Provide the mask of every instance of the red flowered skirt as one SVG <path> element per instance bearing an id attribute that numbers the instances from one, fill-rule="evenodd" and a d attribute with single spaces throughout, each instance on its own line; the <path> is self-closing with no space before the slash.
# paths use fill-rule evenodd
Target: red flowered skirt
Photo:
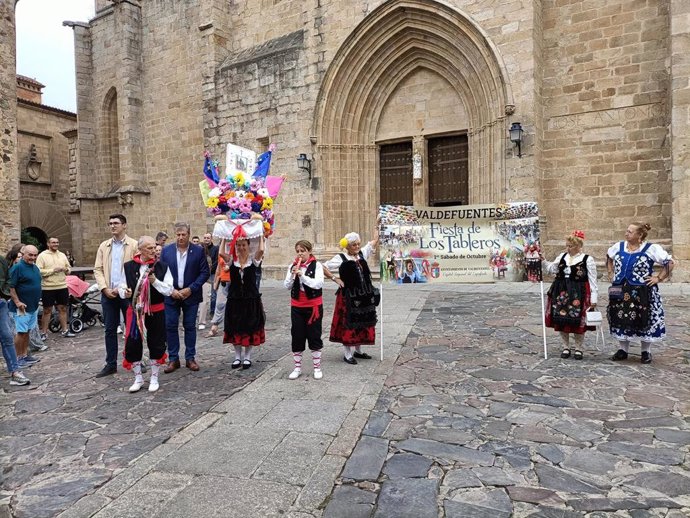
<path id="1" fill-rule="evenodd" d="M 591 296 L 589 282 L 580 283 L 580 290 L 569 290 L 565 289 L 565 283 L 558 282 L 558 279 L 554 284 L 547 299 L 547 303 L 545 319 L 545 325 L 552 328 L 556 331 L 569 333 L 582 334 L 589 330 L 596 330 L 591 326 L 586 326 L 586 321 L 585 314 L 591 305 Z M 559 319 L 553 315 L 561 314 L 565 317 L 571 317 L 568 319 L 565 318 L 559 322 Z M 574 316 L 577 320 L 577 323 L 564 323 L 565 320 L 571 320 Z"/>
<path id="2" fill-rule="evenodd" d="M 265 332 L 263 328 L 252 333 L 233 333 L 235 334 L 224 333 L 223 343 L 229 343 L 238 346 L 258 346 L 265 342 Z"/>
<path id="3" fill-rule="evenodd" d="M 346 315 L 347 309 L 344 296 L 340 290 L 336 297 L 335 305 L 329 340 L 333 342 L 341 343 L 346 346 L 371 345 L 375 345 L 375 325 L 358 329 L 350 329 L 346 327 Z"/>

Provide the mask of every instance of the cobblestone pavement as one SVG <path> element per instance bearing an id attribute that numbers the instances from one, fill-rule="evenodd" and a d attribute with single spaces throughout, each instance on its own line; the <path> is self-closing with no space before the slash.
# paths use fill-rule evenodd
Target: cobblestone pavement
<path id="1" fill-rule="evenodd" d="M 613 516 L 637 518 L 690 516 L 690 419 L 690 327 L 690 304 L 685 296 L 666 296 L 667 344 L 653 349 L 654 363 L 641 366 L 638 346 L 627 362 L 608 361 L 616 343 L 607 335 L 608 348 L 594 349 L 594 333 L 588 334 L 585 344 L 589 346 L 583 361 L 559 359 L 560 339 L 549 329 L 550 359 L 543 360 L 538 292 L 499 293 L 496 286 L 431 294 L 406 341 L 358 443 L 340 476 L 322 517 L 327 518 L 437 518 L 485 518 L 530 517 L 564 518 Z"/>
<path id="2" fill-rule="evenodd" d="M 585 360 L 561 360 L 559 338 L 549 333 L 550 359 L 543 360 L 538 287 L 526 285 L 393 287 L 384 291 L 386 358 L 345 365 L 337 346 L 324 349 L 324 380 L 311 379 L 309 366 L 297 381 L 290 381 L 288 294 L 275 283 L 267 282 L 263 294 L 268 316 L 268 343 L 256 353 L 254 369 L 239 372 L 230 370 L 231 357 L 219 340 L 201 340 L 198 357 L 203 370 L 195 374 L 183 369 L 163 377 L 159 393 L 126 393 L 131 378 L 122 372 L 113 377 L 94 380 L 103 358 L 102 333 L 92 328 L 75 340 L 52 340 L 42 362 L 32 369 L 32 388 L 4 388 L 0 405 L 0 458 L 3 464 L 0 518 L 10 510 L 19 517 L 55 516 L 65 509 L 60 518 L 144 516 L 159 517 L 403 518 L 604 517 L 690 517 L 689 415 L 690 405 L 690 306 L 683 287 L 664 286 L 669 336 L 665 345 L 655 349 L 654 364 L 641 366 L 638 355 L 621 364 L 608 361 L 613 348 L 593 350 L 594 335 L 588 335 Z M 325 295 L 326 333 L 333 303 L 332 291 Z"/>
<path id="3" fill-rule="evenodd" d="M 202 338 L 207 331 L 198 331 L 197 357 L 201 370 L 195 373 L 183 368 L 171 374 L 161 374 L 161 388 L 156 394 L 149 394 L 145 386 L 139 393 L 130 394 L 127 390 L 134 376 L 120 367 L 116 375 L 98 379 L 94 377 L 103 365 L 105 353 L 102 327 L 88 328 L 74 339 L 48 338 L 49 351 L 35 354 L 43 360 L 26 372 L 32 380 L 30 387 L 10 387 L 6 373 L 2 376 L 0 398 L 0 460 L 3 467 L 0 477 L 0 487 L 6 503 L 11 496 L 11 507 L 15 516 L 35 518 L 54 516 L 109 480 L 138 457 L 165 442 L 176 432 L 205 414 L 209 409 L 249 383 L 289 351 L 289 294 L 275 283 L 263 291 L 267 314 L 267 343 L 253 354 L 253 368 L 246 370 L 231 370 L 232 356 L 221 338 Z M 334 297 L 326 297 L 327 306 Z"/>

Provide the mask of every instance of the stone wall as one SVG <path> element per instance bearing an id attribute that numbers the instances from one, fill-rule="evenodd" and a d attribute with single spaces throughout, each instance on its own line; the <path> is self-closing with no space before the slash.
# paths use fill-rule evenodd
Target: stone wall
<path id="1" fill-rule="evenodd" d="M 588 251 L 601 259 L 610 244 L 621 239 L 629 223 L 638 220 L 649 222 L 653 228 L 650 239 L 668 244 L 671 236 L 671 141 L 669 137 L 669 104 L 670 78 L 666 62 L 669 44 L 669 2 L 650 2 L 643 0 L 613 0 L 604 4 L 595 1 L 571 2 L 544 0 L 544 75 L 543 208 L 548 218 L 546 241 L 554 249 L 563 247 L 563 237 L 574 228 L 582 228 L 587 236 Z"/>
<path id="2" fill-rule="evenodd" d="M 72 233 L 69 214 L 70 204 L 69 142 L 62 133 L 76 128 L 77 119 L 76 115 L 62 110 L 19 100 L 17 121 L 18 125 L 17 153 L 18 173 L 20 185 L 21 228 L 37 227 L 47 233 L 48 237 L 54 236 L 59 238 L 63 250 L 73 250 Z"/>
<path id="3" fill-rule="evenodd" d="M 102 5 L 95 18 L 87 24 L 74 24 L 77 62 L 79 126 L 79 193 L 83 234 L 82 253 L 85 261 L 92 261 L 99 242 L 108 236 L 105 222 L 109 214 L 120 212 L 128 217 L 130 235 L 153 234 L 162 229 L 171 232 L 173 222 L 180 220 L 190 221 L 195 233 L 205 230 L 207 223 L 201 205 L 198 187 L 203 159 L 203 145 L 201 113 L 203 37 L 199 29 L 202 12 L 193 0 L 175 1 L 115 2 L 112 6 Z M 117 97 L 117 154 L 106 152 L 112 144 L 113 126 L 109 100 Z M 111 184 L 84 181 L 91 175 L 97 179 L 102 170 L 112 173 L 111 159 L 117 160 L 119 174 L 109 176 Z M 87 114 L 82 128 L 82 113 Z"/>
<path id="4" fill-rule="evenodd" d="M 0 253 L 4 253 L 12 244 L 19 241 L 20 235 L 19 200 L 19 188 L 17 158 L 17 132 L 16 57 L 15 12 L 15 0 L 0 0 L 0 59 L 0 194 L 0 241 Z"/>
<path id="5" fill-rule="evenodd" d="M 18 105 L 18 143 L 17 154 L 20 183 L 20 195 L 22 199 L 30 198 L 53 203 L 66 211 L 69 204 L 69 158 L 68 139 L 61 133 L 76 127 L 77 118 L 74 114 L 26 103 L 20 101 Z M 29 167 L 31 145 L 35 146 L 36 158 L 41 164 L 39 176 L 34 179 L 30 176 Z"/>
<path id="6" fill-rule="evenodd" d="M 332 253 L 338 238 L 349 229 L 371 236 L 378 198 L 378 143 L 411 138 L 415 150 L 424 154 L 427 136 L 467 131 L 469 141 L 470 203 L 539 200 L 548 254 L 561 248 L 564 235 L 576 227 L 586 231 L 588 248 L 598 259 L 632 219 L 644 219 L 653 225 L 652 239 L 675 248 L 686 258 L 690 225 L 682 222 L 690 201 L 687 172 L 688 7 L 682 2 L 639 0 L 585 1 L 549 0 L 470 0 L 424 1 L 294 0 L 114 1 L 98 1 L 97 17 L 88 24 L 75 24 L 79 113 L 78 182 L 85 253 L 87 257 L 106 233 L 102 222 L 109 212 L 122 211 L 130 218 L 130 235 L 169 229 L 175 220 L 189 220 L 196 234 L 211 226 L 198 195 L 203 150 L 207 148 L 224 164 L 225 144 L 231 142 L 262 152 L 269 143 L 276 144 L 272 173 L 289 177 L 276 205 L 277 232 L 270 242 L 267 264 L 283 264 L 291 257 L 295 239 L 310 238 L 322 254 Z M 109 92 L 116 95 L 119 170 L 111 188 L 87 180 L 110 168 L 103 153 L 113 115 L 107 108 Z M 512 122 L 520 122 L 525 131 L 520 158 L 507 135 Z M 312 176 L 298 169 L 294 159 L 303 152 L 312 159 Z M 428 195 L 424 185 L 414 186 L 414 203 L 423 204 Z"/>
<path id="7" fill-rule="evenodd" d="M 467 15 L 464 22 L 473 33 L 484 59 L 494 59 L 498 77 L 482 82 L 474 69 L 485 67 L 481 62 L 458 65 L 458 75 L 450 77 L 446 63 L 420 51 L 419 66 L 411 65 L 410 72 L 392 70 L 380 77 L 380 85 L 357 93 L 351 105 L 332 107 L 334 121 L 342 117 L 341 141 L 329 140 L 317 130 L 327 74 L 342 47 L 351 44 L 358 25 L 382 7 L 401 6 L 412 19 L 415 2 L 367 2 L 326 0 L 305 7 L 301 1 L 257 2 L 248 0 L 232 3 L 230 39 L 224 44 L 228 56 L 217 69 L 215 84 L 207 86 L 216 94 L 206 99 L 204 139 L 218 157 L 223 153 L 222 143 L 233 142 L 256 149 L 266 137 L 277 146 L 273 173 L 288 175 L 289 180 L 276 207 L 279 228 L 271 242 L 270 261 L 285 262 L 291 255 L 292 243 L 301 236 L 315 241 L 318 249 L 332 249 L 340 235 L 347 230 L 357 230 L 366 237 L 371 236 L 378 196 L 376 143 L 390 139 L 411 138 L 423 149 L 423 134 L 469 131 L 474 143 L 474 201 L 536 199 L 538 191 L 533 158 L 528 148 L 523 158 L 518 160 L 506 138 L 511 121 L 520 120 L 530 133 L 534 133 L 534 15 L 531 1 L 456 1 L 448 2 Z M 356 83 L 379 73 L 386 60 L 377 61 L 379 50 L 355 50 L 353 60 L 362 59 L 363 72 L 345 69 L 332 84 Z M 483 95 L 501 100 L 500 106 L 481 107 L 492 115 L 479 115 L 477 106 L 470 106 L 473 93 L 494 88 L 493 81 L 504 93 Z M 432 18 L 435 10 L 440 24 L 448 23 L 448 9 L 441 3 L 425 2 L 425 16 Z M 313 181 L 296 168 L 295 157 L 302 152 L 313 158 Z M 438 43 L 440 51 L 453 55 L 460 53 L 456 45 L 457 34 L 451 29 L 445 41 Z M 400 99 L 413 91 L 417 100 L 413 107 Z M 372 38 L 385 38 L 390 28 L 382 26 Z M 370 137 L 356 128 L 362 125 L 375 128 Z M 515 114 L 505 116 L 505 104 L 515 105 Z M 409 52 L 401 46 L 399 59 L 404 62 Z M 422 37 L 413 45 L 422 50 Z M 336 101 L 348 93 L 331 95 Z M 489 180 L 480 171 L 490 171 Z"/>

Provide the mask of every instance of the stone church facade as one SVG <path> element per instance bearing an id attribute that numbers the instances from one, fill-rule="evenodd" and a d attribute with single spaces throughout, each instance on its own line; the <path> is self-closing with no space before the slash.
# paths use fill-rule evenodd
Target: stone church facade
<path id="1" fill-rule="evenodd" d="M 209 149 L 224 165 L 224 145 L 231 142 L 260 151 L 275 143 L 273 173 L 289 177 L 276 205 L 276 234 L 271 239 L 267 263 L 282 266 L 293 256 L 292 245 L 299 237 L 314 240 L 321 255 L 331 254 L 343 233 L 353 230 L 371 238 L 379 201 L 397 201 L 419 205 L 537 200 L 541 207 L 544 243 L 549 254 L 562 248 L 563 237 L 576 227 L 587 232 L 587 251 L 600 259 L 631 221 L 648 221 L 653 228 L 650 238 L 668 247 L 682 260 L 690 258 L 690 130 L 690 10 L 685 2 L 666 0 L 309 0 L 96 0 L 96 16 L 87 23 L 65 22 L 74 28 L 77 71 L 78 138 L 76 155 L 78 220 L 74 233 L 81 235 L 81 255 L 88 261 L 105 235 L 107 214 L 125 212 L 133 235 L 170 228 L 173 221 L 188 220 L 199 234 L 212 224 L 205 216 L 198 191 L 204 149 Z M 519 149 L 508 137 L 515 122 L 524 129 Z M 412 179 L 412 156 L 421 158 L 421 177 Z M 299 169 L 295 158 L 303 153 L 311 160 L 310 170 Z"/>

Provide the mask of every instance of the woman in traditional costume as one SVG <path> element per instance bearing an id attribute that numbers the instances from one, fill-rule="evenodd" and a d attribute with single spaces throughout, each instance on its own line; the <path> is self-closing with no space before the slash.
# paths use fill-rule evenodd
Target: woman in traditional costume
<path id="1" fill-rule="evenodd" d="M 571 357 L 570 336 L 572 334 L 575 345 L 573 356 L 576 360 L 581 360 L 583 356 L 583 350 L 584 334 L 587 329 L 586 323 L 586 312 L 591 308 L 596 308 L 598 291 L 595 260 L 582 252 L 584 241 L 584 232 L 577 230 L 570 235 L 566 237 L 566 251 L 560 254 L 552 264 L 544 260 L 544 265 L 547 271 L 557 276 L 548 291 L 548 295 L 545 322 L 546 326 L 558 331 L 563 341 L 564 346 L 560 358 L 567 358 Z"/>
<path id="2" fill-rule="evenodd" d="M 609 305 L 607 311 L 611 335 L 619 341 L 618 349 L 611 359 L 617 361 L 627 359 L 630 339 L 637 338 L 641 340 L 641 363 L 648 364 L 652 361 L 651 344 L 662 340 L 665 335 L 665 321 L 662 300 L 658 287 L 658 283 L 669 277 L 674 267 L 673 258 L 659 245 L 646 242 L 647 234 L 651 227 L 648 223 L 634 222 L 629 225 L 625 234 L 625 240 L 611 246 L 607 253 L 607 269 L 613 284 L 609 291 Z M 658 274 L 654 274 L 653 268 L 655 264 L 661 265 L 662 269 Z"/>
<path id="3" fill-rule="evenodd" d="M 230 246 L 231 255 L 224 254 L 225 242 L 221 242 L 220 251 L 224 260 L 230 265 L 230 281 L 225 311 L 224 337 L 222 342 L 234 344 L 235 358 L 232 364 L 233 369 L 241 368 L 246 369 L 252 367 L 251 354 L 252 348 L 265 342 L 265 314 L 258 286 L 257 279 L 261 271 L 261 265 L 264 253 L 264 238 L 261 234 L 258 248 L 254 256 L 250 257 L 249 239 L 242 237 L 236 239 Z"/>
<path id="4" fill-rule="evenodd" d="M 133 260 L 126 262 L 123 267 L 127 286 L 118 287 L 119 297 L 129 299 L 131 303 L 127 308 L 123 367 L 128 370 L 134 370 L 135 380 L 128 392 L 138 392 L 144 384 L 141 364 L 144 339 L 148 348 L 151 367 L 151 376 L 148 390 L 153 393 L 159 389 L 159 370 L 166 360 L 166 331 L 164 297 L 172 294 L 174 286 L 172 273 L 166 264 L 156 259 L 156 241 L 151 236 L 142 236 L 138 241 L 138 253 L 134 255 Z"/>
<path id="5" fill-rule="evenodd" d="M 346 234 L 339 244 L 345 250 L 324 264 L 329 271 L 339 270 L 339 288 L 336 293 L 336 300 L 330 334 L 330 341 L 344 344 L 344 362 L 355 366 L 357 359 L 371 359 L 370 355 L 361 351 L 361 345 L 373 345 L 375 341 L 375 326 L 377 321 L 375 293 L 367 260 L 373 253 L 378 241 L 378 229 L 375 229 L 375 240 L 369 241 L 362 249 L 360 235 L 354 232 Z"/>
<path id="6" fill-rule="evenodd" d="M 302 367 L 302 358 L 307 342 L 311 352 L 313 363 L 313 374 L 315 379 L 321 379 L 323 375 L 321 368 L 321 351 L 324 343 L 321 338 L 323 313 L 322 291 L 325 275 L 324 268 L 312 254 L 312 244 L 306 240 L 300 240 L 295 245 L 296 257 L 287 270 L 284 285 L 291 293 L 291 345 L 294 362 L 294 371 L 289 375 L 289 379 L 296 379 L 300 376 Z M 333 278 L 329 271 L 328 276 Z"/>

